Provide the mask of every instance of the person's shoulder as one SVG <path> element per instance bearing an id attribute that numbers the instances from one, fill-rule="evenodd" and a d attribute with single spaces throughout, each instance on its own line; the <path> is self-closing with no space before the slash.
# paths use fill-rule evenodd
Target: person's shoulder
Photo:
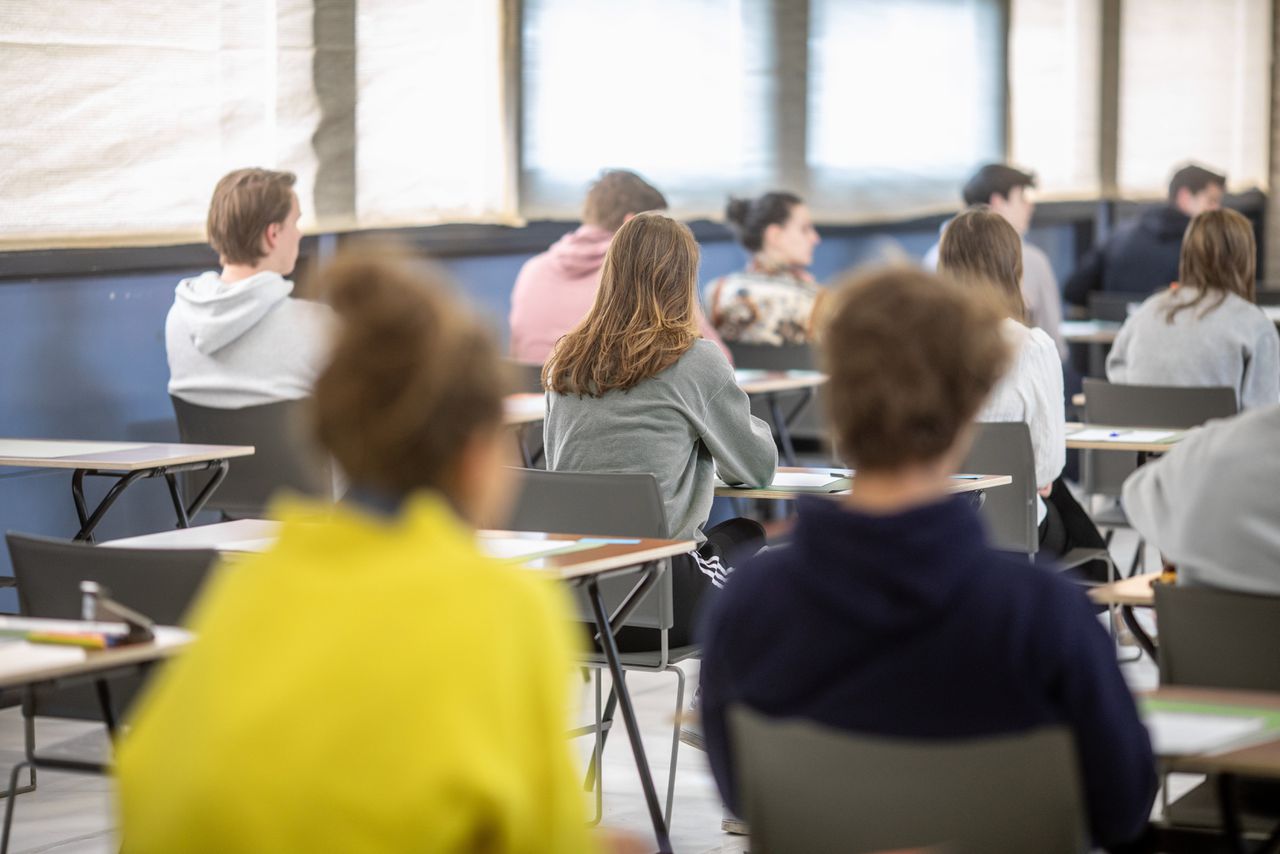
<path id="1" fill-rule="evenodd" d="M 1029 265 L 1045 268 L 1052 268 L 1047 253 L 1038 246 L 1024 239 L 1022 244 L 1023 248 L 1023 255 L 1024 269 Z"/>
<path id="2" fill-rule="evenodd" d="M 733 370 L 723 352 L 713 341 L 699 337 L 680 357 L 676 364 L 680 375 L 692 374 L 705 380 L 715 380 L 724 381 L 733 379 Z"/>

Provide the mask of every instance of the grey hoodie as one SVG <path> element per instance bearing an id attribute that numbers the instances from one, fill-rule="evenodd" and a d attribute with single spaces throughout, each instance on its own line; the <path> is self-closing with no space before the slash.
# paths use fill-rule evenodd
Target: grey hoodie
<path id="1" fill-rule="evenodd" d="M 1251 593 L 1280 595 L 1280 502 L 1276 497 L 1276 486 L 1280 481 L 1280 406 L 1267 406 L 1230 419 L 1214 421 L 1185 438 L 1163 458 L 1139 468 L 1123 485 L 1123 503 L 1132 525 L 1178 567 L 1178 584 L 1201 585 Z"/>
<path id="2" fill-rule="evenodd" d="M 322 304 L 291 298 L 293 283 L 274 272 L 262 272 L 234 283 L 223 282 L 215 271 L 179 282 L 166 323 L 166 348 L 171 377 L 167 390 L 181 399 L 203 406 L 233 409 L 308 396 L 327 357 L 333 326 L 332 311 Z"/>

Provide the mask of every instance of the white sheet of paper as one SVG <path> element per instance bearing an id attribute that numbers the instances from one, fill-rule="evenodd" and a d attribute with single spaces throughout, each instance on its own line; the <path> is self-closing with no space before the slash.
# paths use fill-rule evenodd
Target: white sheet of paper
<path id="1" fill-rule="evenodd" d="M 254 552 L 262 552 L 266 551 L 277 542 L 277 538 L 268 537 L 237 540 L 219 544 L 215 547 L 220 551 L 239 552 L 249 553 Z"/>
<path id="2" fill-rule="evenodd" d="M 813 488 L 825 486 L 838 479 L 827 472 L 816 473 L 800 472 L 776 472 L 771 485 L 775 488 L 794 488 L 798 487 Z"/>
<path id="3" fill-rule="evenodd" d="M 480 550 L 489 556 L 500 560 L 528 559 L 560 552 L 577 546 L 576 541 L 552 541 L 517 538 L 480 538 L 478 542 Z"/>
<path id="4" fill-rule="evenodd" d="M 1147 716 L 1144 721 L 1150 733 L 1156 755 L 1172 756 L 1200 754 L 1220 750 L 1263 730 L 1265 719 L 1258 717 L 1242 717 L 1185 712 L 1155 711 Z"/>
<path id="5" fill-rule="evenodd" d="M 1176 435 L 1177 431 L 1165 430 L 1129 430 L 1123 429 L 1117 430 L 1102 428 L 1089 428 L 1069 434 L 1068 438 L 1080 441 L 1111 441 L 1119 443 L 1148 443 L 1164 441 Z"/>
<path id="6" fill-rule="evenodd" d="M 129 443 L 21 439 L 0 439 L 0 456 L 5 457 L 53 458 L 62 457 L 74 457 L 128 450 L 145 447 L 146 443 Z"/>

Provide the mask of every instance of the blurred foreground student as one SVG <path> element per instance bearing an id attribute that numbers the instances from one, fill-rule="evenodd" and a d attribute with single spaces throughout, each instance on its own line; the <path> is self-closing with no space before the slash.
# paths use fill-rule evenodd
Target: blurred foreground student
<path id="1" fill-rule="evenodd" d="M 350 499 L 333 509 L 300 502 L 283 506 L 281 538 L 270 551 L 227 566 L 197 607 L 195 645 L 164 672 L 143 704 L 120 751 L 118 768 L 123 846 L 129 852 L 427 851 L 578 852 L 593 850 L 566 738 L 571 660 L 570 612 L 554 580 L 485 557 L 475 544 L 474 527 L 500 519 L 510 490 L 497 347 L 482 326 L 448 293 L 438 273 L 385 253 L 340 259 L 324 277 L 342 324 L 332 362 L 319 379 L 314 396 L 317 434 L 354 482 Z"/>
<path id="2" fill-rule="evenodd" d="M 543 370 L 549 401 L 544 433 L 548 469 L 557 471 L 654 474 L 663 498 L 669 537 L 696 540 L 701 548 L 672 562 L 675 614 L 669 642 L 675 647 L 691 644 L 693 615 L 705 591 L 722 584 L 732 555 L 741 549 L 757 550 L 763 543 L 763 530 L 753 520 L 733 519 L 705 532 L 717 475 L 727 483 L 760 487 L 772 482 L 778 455 L 769 426 L 751 415 L 749 402 L 724 355 L 711 342 L 699 339 L 695 318 L 698 247 L 688 227 L 660 213 L 637 215 L 618 230 L 606 257 L 595 305 L 585 320 L 559 343 Z M 620 649 L 657 648 L 657 630 L 627 627 L 618 635 Z"/>
<path id="3" fill-rule="evenodd" d="M 302 234 L 298 227 L 300 211 L 292 173 L 252 168 L 231 172 L 217 183 L 210 206 L 207 225 L 208 240 L 219 256 L 222 269 L 179 282 L 166 323 L 166 348 L 170 373 L 169 392 L 182 400 L 201 406 L 230 409 L 308 397 L 328 355 L 334 317 L 326 305 L 291 297 L 294 285 L 286 278 L 295 268 Z"/>
<path id="4" fill-rule="evenodd" d="M 515 282 L 509 319 L 511 358 L 527 364 L 543 364 L 559 339 L 576 327 L 592 308 L 598 288 L 605 256 L 615 233 L 630 218 L 642 212 L 664 210 L 669 206 L 663 194 L 634 173 L 623 170 L 608 170 L 588 190 L 579 227 L 524 264 Z M 699 309 L 697 316 L 700 334 L 718 345 L 728 357 L 728 351 Z"/>
<path id="5" fill-rule="evenodd" d="M 1167 204 L 1147 211 L 1135 219 L 1121 225 L 1099 246 L 1090 251 L 1064 285 L 1064 299 L 1073 305 L 1087 306 L 1090 293 L 1132 294 L 1136 299 L 1141 299 L 1177 280 L 1181 242 L 1190 220 L 1202 212 L 1220 209 L 1225 190 L 1226 177 L 1199 166 L 1189 165 L 1178 170 L 1170 181 Z"/>
<path id="6" fill-rule="evenodd" d="M 739 241 L 751 256 L 746 270 L 714 280 L 706 289 L 706 301 L 712 324 L 726 341 L 746 344 L 781 345 L 801 345 L 809 342 L 814 313 L 823 291 L 807 270 L 813 259 L 813 252 L 820 240 L 807 207 L 799 197 L 786 192 L 770 192 L 756 199 L 730 199 L 725 216 Z"/>
<path id="7" fill-rule="evenodd" d="M 797 717 L 861 733 L 914 738 L 963 739 L 1064 723 L 1074 735 L 1093 838 L 1103 844 L 1128 840 L 1142 832 L 1157 787 L 1150 741 L 1115 661 L 1113 646 L 1078 586 L 987 545 L 982 524 L 967 497 L 947 495 L 948 480 L 967 452 L 973 420 L 1013 357 L 1000 323 L 1002 313 L 976 293 L 919 270 L 893 269 L 858 278 L 836 290 L 819 338 L 823 368 L 830 374 L 828 414 L 839 451 L 857 470 L 855 488 L 844 501 L 802 497 L 791 546 L 764 552 L 738 569 L 708 609 L 703 625 L 702 714 L 709 756 L 718 787 L 731 808 L 738 803 L 725 714 L 735 702 L 777 718 Z"/>
<path id="8" fill-rule="evenodd" d="M 1148 298 L 1124 323 L 1105 362 L 1109 381 L 1120 383 L 1177 386 L 1226 386 L 1234 389 L 1241 409 L 1280 403 L 1280 338 L 1275 325 L 1255 303 L 1255 270 L 1256 248 L 1252 226 L 1244 216 L 1232 210 L 1215 210 L 1198 215 L 1189 226 L 1182 247 L 1177 285 Z"/>

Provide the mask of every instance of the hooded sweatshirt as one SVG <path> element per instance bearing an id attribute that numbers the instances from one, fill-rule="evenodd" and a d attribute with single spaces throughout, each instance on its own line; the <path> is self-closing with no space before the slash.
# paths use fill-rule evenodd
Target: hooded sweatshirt
<path id="1" fill-rule="evenodd" d="M 584 224 L 559 240 L 546 251 L 530 259 L 523 265 L 514 285 L 509 321 L 511 358 L 523 363 L 540 364 L 544 362 L 559 339 L 576 327 L 591 311 L 600 282 L 600 273 L 614 233 L 596 225 Z M 701 336 L 714 342 L 730 360 L 729 352 L 699 308 L 697 317 Z"/>
<path id="2" fill-rule="evenodd" d="M 1270 406 L 1230 419 L 1214 421 L 1177 444 L 1168 454 L 1139 468 L 1124 484 L 1123 503 L 1131 524 L 1178 569 L 1178 584 L 1213 587 L 1252 594 L 1280 595 L 1280 504 L 1274 492 L 1280 480 L 1280 406 Z"/>
<path id="3" fill-rule="evenodd" d="M 1073 305 L 1087 305 L 1089 292 L 1126 293 L 1143 296 L 1167 287 L 1178 278 L 1182 239 L 1191 218 L 1170 205 L 1146 211 L 1136 219 L 1119 226 L 1105 242 L 1088 253 L 1064 286 L 1064 300 Z"/>
<path id="4" fill-rule="evenodd" d="M 961 739 L 1022 731 L 1045 725 L 1063 724 L 1073 732 L 1093 838 L 1099 845 L 1134 838 L 1145 825 L 1157 786 L 1150 741 L 1116 663 L 1112 645 L 1081 591 L 1055 573 L 988 547 L 979 518 L 966 499 L 956 497 L 886 516 L 856 512 L 830 499 L 802 498 L 792 545 L 763 552 L 737 569 L 709 606 L 703 622 L 702 714 L 708 754 L 718 786 L 730 807 L 738 805 L 725 719 L 730 704 L 742 703 L 768 716 L 805 718 L 827 726 L 869 734 L 920 739 Z"/>
<path id="5" fill-rule="evenodd" d="M 307 397 L 327 359 L 334 322 L 332 311 L 322 304 L 289 297 L 294 284 L 277 273 L 265 271 L 235 282 L 225 283 L 215 271 L 179 282 L 166 323 L 166 348 L 171 377 L 168 392 L 195 405 L 231 409 Z"/>

